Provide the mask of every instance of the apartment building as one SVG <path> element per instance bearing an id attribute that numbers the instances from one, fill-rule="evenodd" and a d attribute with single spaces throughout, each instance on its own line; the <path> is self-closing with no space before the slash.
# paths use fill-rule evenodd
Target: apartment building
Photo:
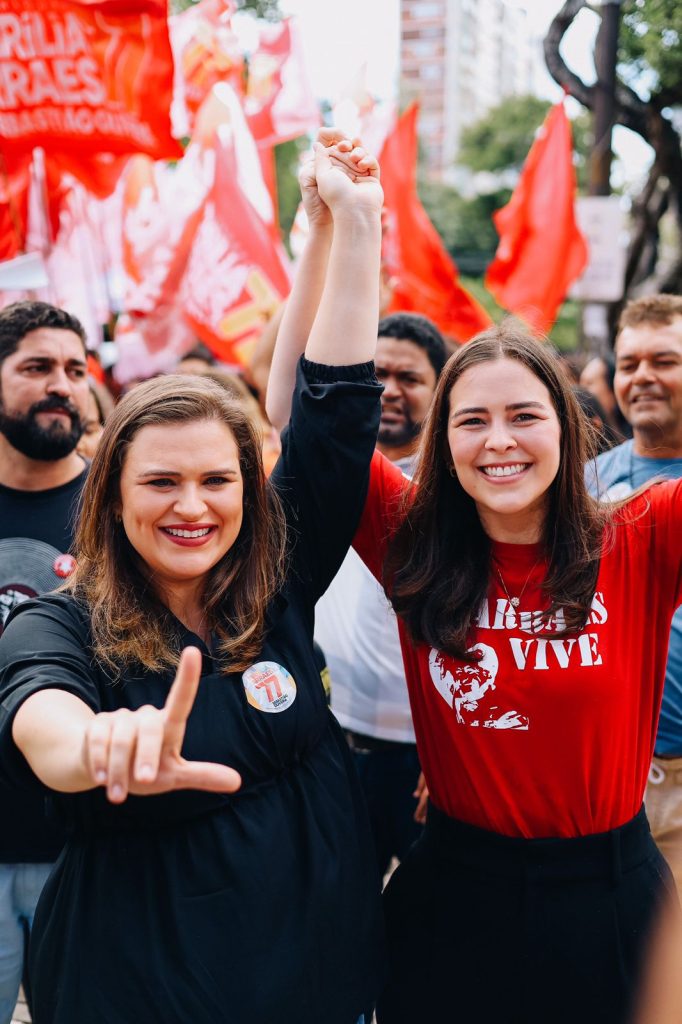
<path id="1" fill-rule="evenodd" d="M 401 77 L 405 94 L 421 101 L 420 135 L 428 173 L 436 179 L 451 180 L 462 128 L 478 119 L 508 95 L 532 92 L 540 56 L 540 41 L 532 37 L 524 10 L 511 0 L 401 0 Z"/>

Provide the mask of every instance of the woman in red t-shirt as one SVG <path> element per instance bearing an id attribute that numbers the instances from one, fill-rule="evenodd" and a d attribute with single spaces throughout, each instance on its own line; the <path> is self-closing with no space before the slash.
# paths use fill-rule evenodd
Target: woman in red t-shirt
<path id="1" fill-rule="evenodd" d="M 480 1024 L 622 1022 L 629 1018 L 656 913 L 675 892 L 669 871 L 651 838 L 641 803 L 656 732 L 671 616 L 682 599 L 682 482 L 660 484 L 619 507 L 601 506 L 588 495 L 582 474 L 589 452 L 588 429 L 554 353 L 511 321 L 485 332 L 459 350 L 443 370 L 423 436 L 417 473 L 412 486 L 380 455 L 373 462 L 369 494 L 355 546 L 385 587 L 397 611 L 419 752 L 431 799 L 425 833 L 396 871 L 384 893 L 391 958 L 389 982 L 377 1010 L 379 1024 L 453 1020 Z"/>
<path id="2" fill-rule="evenodd" d="M 462 346 L 443 370 L 422 439 L 416 475 L 412 484 L 378 452 L 374 457 L 363 519 L 353 545 L 386 589 L 397 613 L 418 748 L 431 799 L 425 831 L 394 874 L 385 893 L 391 975 L 377 1009 L 378 1024 L 578 1024 L 623 1024 L 631 1012 L 657 911 L 676 899 L 669 869 L 652 841 L 641 804 L 655 739 L 672 614 L 682 597 L 682 481 L 656 485 L 620 506 L 602 506 L 588 495 L 583 476 L 590 449 L 587 425 L 554 353 L 513 322 L 505 322 Z M 306 332 L 279 331 L 267 403 L 273 422 L 287 418 L 295 362 Z M 326 244 L 316 225 L 312 205 L 316 260 L 307 272 L 308 315 L 315 309 Z M 336 151 L 362 169 L 363 150 L 343 140 Z"/>

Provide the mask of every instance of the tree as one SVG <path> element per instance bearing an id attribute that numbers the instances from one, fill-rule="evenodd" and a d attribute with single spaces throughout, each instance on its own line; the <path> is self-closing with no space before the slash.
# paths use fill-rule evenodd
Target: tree
<path id="1" fill-rule="evenodd" d="M 513 168 L 520 168 L 534 139 L 536 132 L 550 108 L 550 102 L 530 96 L 513 96 L 505 99 L 479 120 L 464 129 L 461 136 L 457 161 L 475 172 L 482 171 L 498 172 Z"/>
<path id="2" fill-rule="evenodd" d="M 438 231 L 446 248 L 463 272 L 481 275 L 492 257 L 497 245 L 497 236 L 492 219 L 493 212 L 508 201 L 510 190 L 502 190 L 468 199 L 463 198 L 457 190 L 443 183 L 419 179 L 418 184 L 419 196 L 429 217 Z"/>
<path id="3" fill-rule="evenodd" d="M 305 135 L 280 144 L 275 147 L 275 156 L 279 223 L 283 238 L 287 239 L 291 230 L 301 197 L 300 189 L 298 183 L 298 172 L 301 155 L 309 146 L 309 140 Z"/>
<path id="4" fill-rule="evenodd" d="M 658 290 L 677 292 L 682 288 L 682 153 L 680 136 L 673 122 L 670 108 L 682 105 L 682 7 L 677 0 L 623 0 L 621 33 L 619 39 L 619 63 L 615 97 L 616 105 L 615 121 L 640 135 L 654 149 L 654 160 L 643 190 L 633 203 L 632 217 L 633 228 L 625 276 L 625 294 L 649 278 Z M 562 38 L 580 11 L 588 6 L 587 0 L 567 0 L 552 21 L 544 42 L 545 60 L 552 77 L 591 112 L 595 105 L 595 87 L 586 85 L 566 64 L 559 50 Z M 659 236 L 662 216 L 669 210 L 672 214 L 677 227 L 677 252 L 671 266 L 657 277 Z"/>
<path id="5" fill-rule="evenodd" d="M 518 171 L 524 162 L 536 135 L 551 106 L 550 102 L 531 95 L 509 96 L 478 121 L 463 130 L 457 161 L 474 172 L 485 171 L 496 173 L 513 170 Z M 579 189 L 586 187 L 587 163 L 592 134 L 589 114 L 582 113 L 572 121 L 573 140 Z"/>
<path id="6" fill-rule="evenodd" d="M 252 10 L 257 17 L 269 20 L 281 20 L 282 14 L 279 5 L 279 0 L 236 0 L 237 9 Z M 194 5 L 198 0 L 170 0 L 171 13 L 179 13 Z"/>
<path id="7" fill-rule="evenodd" d="M 492 219 L 493 213 L 507 203 L 511 194 L 510 189 L 501 185 L 492 191 L 466 199 L 455 189 L 442 183 L 420 180 L 419 193 L 426 210 L 441 236 L 447 249 L 464 272 L 482 273 L 497 248 L 498 237 Z M 552 104 L 533 96 L 513 96 L 506 99 L 462 132 L 457 162 L 475 172 L 489 172 L 493 174 L 519 171 L 538 131 Z M 581 116 L 573 122 L 577 169 L 580 184 L 585 180 L 590 140 L 590 129 L 587 116 Z"/>

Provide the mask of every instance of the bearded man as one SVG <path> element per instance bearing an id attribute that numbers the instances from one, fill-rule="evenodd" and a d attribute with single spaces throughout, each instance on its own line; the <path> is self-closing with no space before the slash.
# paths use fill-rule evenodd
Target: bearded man
<path id="1" fill-rule="evenodd" d="M 76 451 L 87 412 L 89 393 L 85 333 L 77 318 L 45 302 L 29 301 L 14 304 L 0 310 L 0 634 L 14 606 L 57 587 L 74 567 L 70 554 L 77 508 L 86 473 L 86 464 Z M 27 788 L 19 793 L 0 784 L 0 1024 L 10 1024 L 23 972 L 25 946 L 40 892 L 65 839 L 61 828 L 49 816 L 47 791 L 31 780 L 27 770 Z"/>

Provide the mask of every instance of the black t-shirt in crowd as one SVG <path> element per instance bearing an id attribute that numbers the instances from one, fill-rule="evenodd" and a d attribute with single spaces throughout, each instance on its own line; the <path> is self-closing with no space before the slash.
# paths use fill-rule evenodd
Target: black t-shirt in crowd
<path id="1" fill-rule="evenodd" d="M 21 603 L 57 588 L 71 572 L 73 562 L 68 553 L 72 545 L 78 503 L 86 476 L 85 470 L 73 480 L 58 487 L 39 491 L 21 491 L 0 485 L 0 635 L 11 611 Z M 0 781 L 0 863 L 49 863 L 56 859 L 64 843 L 64 828 L 52 818 L 50 793 L 37 786 L 25 792 L 10 788 Z"/>
<path id="2" fill-rule="evenodd" d="M 225 674 L 202 641 L 176 622 L 177 644 L 198 646 L 203 652 L 202 679 L 182 743 L 185 758 L 230 764 L 242 774 L 242 788 L 234 794 L 187 791 L 147 797 L 129 796 L 121 806 L 109 803 L 102 788 L 55 798 L 74 829 L 38 903 L 29 953 L 35 1020 L 59 1024 L 82 1022 L 174 1024 L 350 1024 L 374 1001 L 381 981 L 383 958 L 382 925 L 370 833 L 362 794 L 345 739 L 328 706 L 313 649 L 314 605 L 335 575 L 351 541 L 363 506 L 378 424 L 380 391 L 371 363 L 342 369 L 301 361 L 290 426 L 282 438 L 282 454 L 269 483 L 281 496 L 292 543 L 285 587 L 268 605 L 263 649 L 244 672 Z M 88 607 L 66 592 L 34 600 L 16 611 L 0 643 L 0 770 L 18 785 L 29 785 L 33 775 L 11 739 L 11 721 L 22 701 L 40 689 L 55 686 L 75 694 L 96 712 L 165 704 L 174 672 L 152 672 L 134 664 L 112 679 L 93 655 Z M 29 643 L 34 653 L 30 664 L 20 654 Z"/>

